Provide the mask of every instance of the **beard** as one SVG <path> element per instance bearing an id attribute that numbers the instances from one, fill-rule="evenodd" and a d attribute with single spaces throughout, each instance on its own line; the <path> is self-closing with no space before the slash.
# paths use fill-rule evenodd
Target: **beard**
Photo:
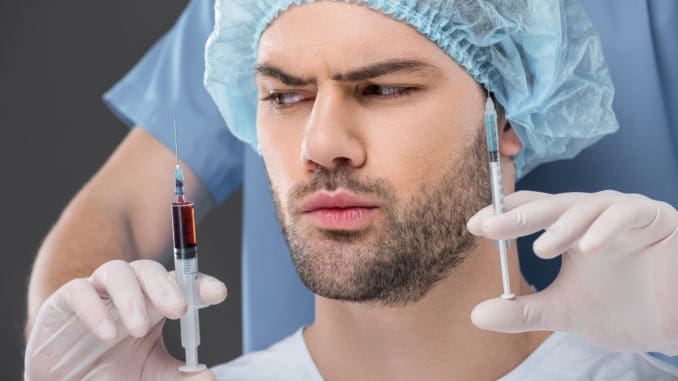
<path id="1" fill-rule="evenodd" d="M 487 154 L 484 135 L 480 133 L 453 161 L 442 163 L 440 176 L 431 184 L 421 184 L 417 193 L 405 200 L 397 199 L 395 190 L 385 179 L 360 177 L 355 169 L 342 165 L 330 170 L 320 167 L 309 181 L 294 186 L 287 196 L 289 210 L 298 210 L 297 206 L 304 197 L 321 190 L 333 191 L 339 188 L 380 201 L 382 218 L 380 222 L 360 231 L 324 230 L 304 224 L 294 214 L 287 221 L 278 195 L 272 185 L 275 204 L 283 235 L 289 247 L 294 266 L 304 284 L 317 295 L 336 300 L 370 303 L 379 302 L 388 306 L 401 306 L 420 301 L 434 285 L 462 263 L 467 253 L 476 246 L 475 238 L 466 230 L 466 220 L 491 201 Z"/>

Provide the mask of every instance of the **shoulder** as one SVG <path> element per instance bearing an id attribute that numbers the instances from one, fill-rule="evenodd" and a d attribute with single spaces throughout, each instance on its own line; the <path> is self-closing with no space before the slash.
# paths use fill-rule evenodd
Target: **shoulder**
<path id="1" fill-rule="evenodd" d="M 273 380 L 297 380 L 322 381 L 321 377 L 311 358 L 303 338 L 303 327 L 296 332 L 265 350 L 249 353 L 227 363 L 219 365 L 211 369 L 218 380 L 258 381 Z"/>
<path id="2" fill-rule="evenodd" d="M 595 346 L 572 334 L 556 332 L 552 335 L 518 367 L 504 377 L 500 381 L 525 380 L 590 380 L 616 380 L 620 381 L 663 380 L 678 380 L 678 370 L 646 354 L 613 352 Z"/>

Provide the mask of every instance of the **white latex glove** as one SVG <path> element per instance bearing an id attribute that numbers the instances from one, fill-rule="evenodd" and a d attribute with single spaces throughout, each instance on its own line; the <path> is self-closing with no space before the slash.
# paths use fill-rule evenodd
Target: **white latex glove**
<path id="1" fill-rule="evenodd" d="M 563 253 L 561 270 L 554 282 L 541 292 L 512 300 L 494 299 L 482 302 L 474 308 L 471 317 L 474 324 L 479 328 L 505 332 L 517 332 L 547 330 L 571 332 L 609 350 L 641 352 L 654 351 L 678 355 L 678 266 L 678 213 L 671 205 L 639 195 L 607 191 L 592 194 L 580 193 L 550 194 L 520 191 L 505 198 L 506 213 L 494 217 L 492 207 L 484 208 L 469 220 L 468 228 L 471 233 L 490 239 L 512 239 L 542 230 L 547 230 L 534 242 L 534 252 L 541 258 L 553 258 Z"/>
<path id="2" fill-rule="evenodd" d="M 214 375 L 208 370 L 197 373 L 180 373 L 177 368 L 184 363 L 174 358 L 166 351 L 162 338 L 162 328 L 166 317 L 177 320 L 186 310 L 186 304 L 172 272 L 168 273 L 160 263 L 149 260 L 140 260 L 129 263 L 116 259 L 100 266 L 91 277 L 72 280 L 59 289 L 44 302 L 39 311 L 29 338 L 25 355 L 25 380 L 215 380 Z M 227 289 L 223 283 L 212 277 L 200 274 L 199 283 L 201 301 L 206 304 L 219 304 L 226 298 Z"/>

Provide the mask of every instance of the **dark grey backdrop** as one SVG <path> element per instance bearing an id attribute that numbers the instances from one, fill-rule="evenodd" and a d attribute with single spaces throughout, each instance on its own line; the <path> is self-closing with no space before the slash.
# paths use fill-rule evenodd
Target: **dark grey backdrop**
<path id="1" fill-rule="evenodd" d="M 101 95 L 135 63 L 141 56 L 174 22 L 187 2 L 178 0 L 58 1 L 36 0 L 18 1 L 0 0 L 0 195 L 2 199 L 1 240 L 4 249 L 1 282 L 0 344 L 1 350 L 0 380 L 20 379 L 23 366 L 23 322 L 25 318 L 25 297 L 30 267 L 42 239 L 68 201 L 105 160 L 129 130 L 102 105 Z M 201 312 L 202 333 L 201 360 L 211 365 L 236 357 L 241 351 L 240 298 L 240 196 L 239 192 L 199 224 L 198 236 L 200 243 L 201 267 L 225 281 L 229 289 L 229 299 L 223 304 Z M 174 353 L 181 353 L 177 339 L 178 325 L 172 321 L 165 329 L 167 347 Z"/>

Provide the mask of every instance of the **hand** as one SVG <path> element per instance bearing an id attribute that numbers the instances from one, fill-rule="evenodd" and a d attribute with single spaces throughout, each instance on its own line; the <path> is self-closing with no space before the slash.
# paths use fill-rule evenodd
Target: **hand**
<path id="1" fill-rule="evenodd" d="M 180 373 L 178 367 L 184 363 L 168 354 L 162 340 L 162 329 L 165 318 L 177 319 L 185 313 L 187 306 L 172 273 L 168 273 L 161 264 L 150 260 L 140 260 L 129 263 L 119 260 L 104 263 L 88 278 L 75 279 L 65 284 L 46 300 L 40 308 L 28 341 L 25 357 L 25 380 L 80 380 L 85 379 L 108 380 L 214 380 L 214 375 L 208 370 L 197 373 Z M 212 277 L 200 274 L 199 283 L 201 302 L 208 304 L 219 304 L 226 298 L 227 289 L 223 283 Z"/>
<path id="2" fill-rule="evenodd" d="M 592 194 L 580 193 L 550 194 L 521 191 L 505 197 L 506 213 L 495 217 L 491 207 L 484 208 L 469 220 L 468 229 L 473 234 L 490 239 L 512 239 L 542 230 L 547 230 L 534 242 L 534 252 L 541 258 L 552 258 L 562 254 L 561 270 L 554 282 L 543 291 L 511 300 L 494 299 L 483 302 L 474 308 L 471 318 L 474 324 L 480 328 L 504 332 L 517 332 L 547 330 L 570 332 L 611 350 L 641 352 L 655 351 L 670 354 L 678 354 L 678 298 L 675 293 L 678 287 L 678 212 L 669 204 L 652 200 L 644 196 L 607 191 Z"/>

